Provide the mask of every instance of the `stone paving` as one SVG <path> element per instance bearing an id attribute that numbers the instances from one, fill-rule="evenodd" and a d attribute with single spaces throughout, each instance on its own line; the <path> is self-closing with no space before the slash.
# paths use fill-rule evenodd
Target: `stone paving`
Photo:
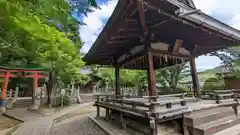
<path id="1" fill-rule="evenodd" d="M 12 110 L 9 110 L 3 114 L 13 118 L 24 122 L 29 121 L 36 119 L 40 119 L 42 116 L 41 114 L 28 111 L 27 112 L 27 108 L 25 107 L 18 107 L 20 108 L 16 108 Z"/>
<path id="2" fill-rule="evenodd" d="M 82 109 L 86 106 L 94 104 L 91 102 L 88 103 L 86 103 L 78 105 L 74 105 L 70 107 L 65 108 L 57 112 L 56 114 L 48 116 L 40 117 L 39 116 L 35 117 L 35 118 L 31 116 L 31 119 L 29 116 L 26 120 L 25 123 L 21 124 L 21 126 L 14 131 L 13 130 L 12 135 L 49 135 L 55 119 L 64 115 L 72 112 L 76 112 Z M 19 116 L 24 115 L 19 113 Z M 84 121 L 83 122 L 84 124 Z"/>

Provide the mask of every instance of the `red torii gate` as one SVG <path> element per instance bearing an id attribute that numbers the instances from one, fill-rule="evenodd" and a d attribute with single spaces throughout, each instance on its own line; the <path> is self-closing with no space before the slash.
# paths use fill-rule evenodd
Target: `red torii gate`
<path id="1" fill-rule="evenodd" d="M 19 68 L 13 69 L 8 68 L 0 67 L 0 78 L 4 78 L 4 80 L 1 89 L 2 87 L 0 98 L 0 108 L 4 108 L 4 109 L 1 109 L 4 110 L 6 109 L 4 107 L 5 105 L 6 94 L 8 86 L 9 80 L 11 78 L 21 77 L 22 78 L 33 78 L 33 95 L 35 95 L 35 91 L 37 90 L 38 86 L 38 80 L 42 78 L 44 78 L 47 76 L 43 73 L 45 72 L 41 70 Z M 12 73 L 23 73 L 23 75 L 17 75 Z M 31 74 L 24 74 L 26 73 L 33 73 Z"/>

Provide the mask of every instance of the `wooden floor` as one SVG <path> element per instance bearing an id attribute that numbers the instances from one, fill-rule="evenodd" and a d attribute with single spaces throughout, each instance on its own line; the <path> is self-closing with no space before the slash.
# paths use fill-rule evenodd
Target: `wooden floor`
<path id="1" fill-rule="evenodd" d="M 134 128 L 139 127 L 140 122 L 143 126 L 141 132 L 145 133 L 149 133 L 156 129 L 160 129 L 156 125 L 160 125 L 166 122 L 176 120 L 180 120 L 184 119 L 185 115 L 201 111 L 206 111 L 217 108 L 225 107 L 232 108 L 231 111 L 234 115 L 234 111 L 233 107 L 238 103 L 233 99 L 223 99 L 220 103 L 216 103 L 216 100 L 204 100 L 196 98 L 169 96 L 171 97 L 159 97 L 154 100 L 149 101 L 149 99 L 144 97 L 140 98 L 133 98 L 135 97 L 127 98 L 110 98 L 109 96 L 106 98 L 98 98 L 95 104 L 97 107 L 97 111 L 100 108 L 106 108 L 106 119 L 112 119 L 120 121 L 122 127 L 130 126 Z M 210 117 L 216 113 L 210 113 Z M 201 130 L 201 132 L 205 132 L 205 130 Z M 204 134 L 197 134 L 200 135 L 206 135 Z M 223 124 L 219 125 L 222 126 Z M 208 117 L 205 118 L 208 119 Z M 221 109 L 224 110 L 226 109 Z M 226 113 L 221 113 L 224 114 Z"/>
<path id="2" fill-rule="evenodd" d="M 225 100 L 222 102 L 218 104 L 217 104 L 215 100 L 202 100 L 191 98 L 185 98 L 185 99 L 187 103 L 185 106 L 181 106 L 181 104 L 177 104 L 173 105 L 172 106 L 170 109 L 165 106 L 160 106 L 156 107 L 156 112 L 163 115 L 158 118 L 160 119 L 163 117 L 171 117 L 175 114 L 169 115 L 171 114 L 165 112 L 172 112 L 168 110 L 178 110 L 178 107 L 180 111 L 182 107 L 186 108 L 182 112 L 176 111 L 174 112 L 180 112 L 178 113 L 179 114 L 175 113 L 176 115 L 180 115 L 184 113 L 187 113 L 201 110 L 208 109 L 216 107 L 230 105 L 236 102 L 233 99 Z M 157 101 L 158 102 L 162 104 L 164 104 L 172 101 L 176 99 L 179 99 L 179 97 L 165 97 L 161 98 L 158 98 Z M 148 103 L 148 99 L 142 98 L 126 98 L 123 100 L 128 101 L 133 101 L 145 103 Z M 147 113 L 149 111 L 148 108 L 142 107 L 137 106 L 136 109 L 138 109 L 146 112 Z M 108 103 L 117 107 L 121 107 L 121 104 L 118 104 Z M 130 107 L 132 105 L 123 105 L 126 107 Z"/>

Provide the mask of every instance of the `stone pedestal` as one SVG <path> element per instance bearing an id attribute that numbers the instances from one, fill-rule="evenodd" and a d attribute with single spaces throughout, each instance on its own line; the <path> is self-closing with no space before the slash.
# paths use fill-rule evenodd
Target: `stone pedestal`
<path id="1" fill-rule="evenodd" d="M 41 92 L 40 94 L 41 90 L 40 88 L 37 88 L 35 92 L 33 92 L 32 103 L 32 104 L 29 108 L 28 110 L 30 110 L 34 111 L 39 109 L 41 102 L 40 103 L 41 96 Z"/>
<path id="2" fill-rule="evenodd" d="M 5 103 L 6 101 L 4 99 L 0 99 L 0 114 L 4 113 L 6 110 Z"/>
<path id="3" fill-rule="evenodd" d="M 17 87 L 15 91 L 15 93 L 14 97 L 7 101 L 5 106 L 6 106 L 7 109 L 13 109 L 18 97 L 19 89 L 19 87 Z"/>

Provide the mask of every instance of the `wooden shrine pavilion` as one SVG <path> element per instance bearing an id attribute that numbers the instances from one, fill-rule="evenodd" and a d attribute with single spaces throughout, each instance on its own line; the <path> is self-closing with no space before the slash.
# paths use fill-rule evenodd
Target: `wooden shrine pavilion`
<path id="1" fill-rule="evenodd" d="M 116 85 L 115 96 L 106 95 L 103 99 L 99 94 L 96 104 L 99 116 L 99 107 L 106 108 L 106 115 L 109 119 L 115 116 L 119 118 L 123 128 L 125 127 L 128 119 L 134 120 L 148 123 L 150 128 L 147 134 L 158 135 L 157 123 L 171 119 L 183 117 L 183 114 L 214 106 L 221 106 L 221 104 L 215 104 L 215 102 L 205 101 L 199 100 L 201 97 L 195 62 L 196 57 L 224 48 L 233 46 L 240 45 L 240 32 L 233 28 L 205 14 L 196 8 L 192 0 L 119 0 L 113 13 L 108 22 L 91 48 L 84 58 L 88 65 L 92 64 L 105 65 L 115 67 Z M 195 94 L 195 99 L 182 98 L 174 100 L 171 98 L 179 96 L 178 94 L 165 96 L 169 98 L 163 100 L 161 96 L 157 95 L 156 86 L 155 71 L 153 70 L 185 62 L 190 62 L 191 68 L 193 87 Z M 119 72 L 120 68 L 124 69 L 143 70 L 147 70 L 149 96 L 145 97 L 139 97 L 125 98 L 120 91 L 120 85 Z M 172 104 L 177 104 L 181 104 L 181 107 L 176 108 L 172 108 Z M 194 100 L 197 102 L 186 104 L 189 100 Z M 163 104 L 167 106 L 168 109 L 161 107 Z M 235 101 L 228 105 L 235 105 Z M 197 105 L 201 102 L 201 108 Z"/>

